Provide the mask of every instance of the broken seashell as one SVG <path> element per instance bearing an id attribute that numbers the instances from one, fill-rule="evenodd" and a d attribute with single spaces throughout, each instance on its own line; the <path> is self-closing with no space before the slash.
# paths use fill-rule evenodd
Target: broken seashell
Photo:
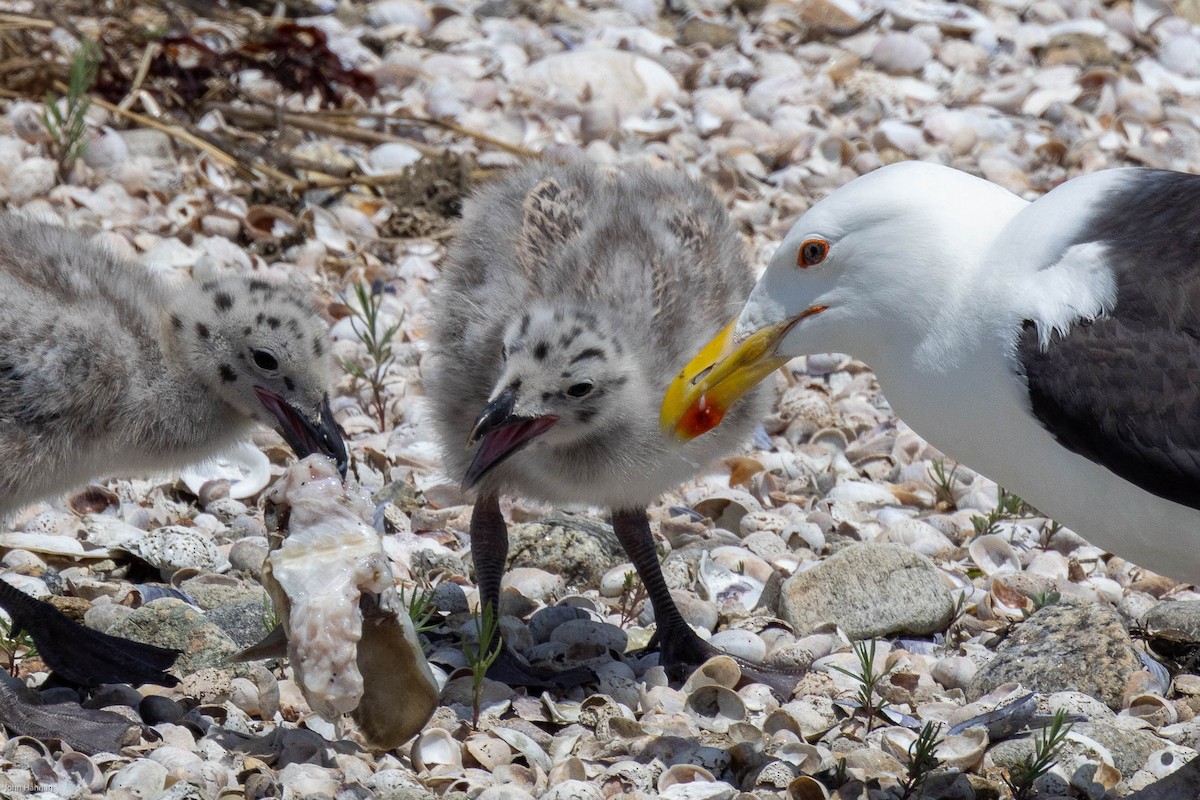
<path id="1" fill-rule="evenodd" d="M 730 689 L 715 685 L 702 686 L 689 694 L 684 706 L 694 714 L 701 728 L 719 733 L 725 733 L 733 723 L 746 721 L 746 707 L 741 697 Z"/>
<path id="2" fill-rule="evenodd" d="M 315 712 L 332 721 L 343 713 L 350 712 L 371 744 L 387 749 L 397 746 L 421 730 L 437 706 L 439 689 L 406 610 L 401 606 L 379 534 L 368 523 L 373 506 L 345 490 L 331 459 L 314 454 L 293 465 L 267 493 L 268 503 L 287 509 L 288 535 L 276 541 L 263 566 L 262 582 L 272 598 L 288 637 L 288 653 L 306 701 Z"/>
<path id="3" fill-rule="evenodd" d="M 243 226 L 248 236 L 255 241 L 276 241 L 294 235 L 301 227 L 299 220 L 294 216 L 284 209 L 274 206 L 257 205 L 248 208 L 243 217 Z"/>
<path id="4" fill-rule="evenodd" d="M 255 446 L 247 442 L 240 442 L 219 455 L 180 471 L 180 478 L 193 495 L 200 496 L 203 487 L 211 481 L 226 480 L 230 482 L 228 497 L 239 500 L 255 496 L 267 486 L 271 478 L 269 458 Z"/>
<path id="5" fill-rule="evenodd" d="M 683 693 L 690 694 L 705 686 L 717 686 L 729 689 L 736 687 L 741 678 L 741 668 L 734 659 L 726 655 L 720 655 L 709 659 L 702 664 L 691 674 L 682 687 Z"/>
<path id="6" fill-rule="evenodd" d="M 685 763 L 679 763 L 671 766 L 662 772 L 657 781 L 658 792 L 664 792 L 671 787 L 681 784 L 694 783 L 714 783 L 716 779 L 710 771 L 698 765 Z"/>
<path id="7" fill-rule="evenodd" d="M 975 564 L 988 576 L 1010 572 L 1019 572 L 1021 568 L 1020 560 L 1011 544 L 999 534 L 985 534 L 974 539 L 968 547 L 968 551 Z"/>
<path id="8" fill-rule="evenodd" d="M 828 789 L 813 777 L 802 774 L 789 783 L 786 792 L 787 800 L 829 800 L 830 796 Z"/>
<path id="9" fill-rule="evenodd" d="M 452 737 L 449 731 L 442 728 L 432 728 L 420 734 L 410 748 L 412 764 L 418 771 L 426 772 L 440 766 L 450 767 L 457 769 L 462 768 L 462 751 L 460 743 Z"/>
<path id="10" fill-rule="evenodd" d="M 980 761 L 989 743 L 987 731 L 982 727 L 971 727 L 960 733 L 947 734 L 935 750 L 935 755 L 941 764 L 964 771 L 969 771 Z"/>

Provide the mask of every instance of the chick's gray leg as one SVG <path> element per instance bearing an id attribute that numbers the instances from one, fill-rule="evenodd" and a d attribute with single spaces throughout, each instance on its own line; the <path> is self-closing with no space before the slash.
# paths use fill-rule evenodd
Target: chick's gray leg
<path id="1" fill-rule="evenodd" d="M 702 640 L 684 620 L 671 595 L 662 572 L 645 509 L 613 511 L 612 518 L 614 532 L 642 581 L 654 610 L 657 629 L 655 635 L 659 648 L 660 662 L 673 678 L 682 678 L 711 657 L 725 653 Z M 790 699 L 801 674 L 772 668 L 735 658 L 747 680 L 766 684 L 786 699 Z"/>
<path id="2" fill-rule="evenodd" d="M 508 531 L 495 494 L 478 498 L 473 511 L 470 528 L 471 546 L 481 609 L 491 605 L 494 614 L 499 614 L 501 583 L 508 556 Z M 501 652 L 488 671 L 487 677 L 511 686 L 558 689 L 577 685 L 594 679 L 594 673 L 584 669 L 556 671 L 544 670 L 533 667 L 516 656 L 501 639 Z"/>

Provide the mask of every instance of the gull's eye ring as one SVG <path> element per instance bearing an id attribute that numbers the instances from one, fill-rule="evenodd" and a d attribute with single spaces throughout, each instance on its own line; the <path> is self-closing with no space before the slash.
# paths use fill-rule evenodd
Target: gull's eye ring
<path id="1" fill-rule="evenodd" d="M 830 247 L 829 242 L 822 239 L 808 239 L 801 244 L 797 257 L 797 267 L 806 268 L 822 263 L 827 257 Z"/>

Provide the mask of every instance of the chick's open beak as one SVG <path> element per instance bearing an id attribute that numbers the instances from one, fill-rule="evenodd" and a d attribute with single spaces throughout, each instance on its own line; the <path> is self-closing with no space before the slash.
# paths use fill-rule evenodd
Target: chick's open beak
<path id="1" fill-rule="evenodd" d="M 718 426 L 733 404 L 767 376 L 791 358 L 775 354 L 778 344 L 796 324 L 807 317 L 823 311 L 825 307 L 815 306 L 794 318 L 760 329 L 735 346 L 733 338 L 736 320 L 728 325 L 697 354 L 674 379 L 666 391 L 660 412 L 660 428 L 665 437 L 680 443 L 688 441 Z"/>
<path id="2" fill-rule="evenodd" d="M 504 390 L 487 405 L 475 422 L 466 444 L 468 448 L 483 440 L 464 476 L 462 485 L 465 490 L 471 489 L 493 468 L 523 448 L 555 424 L 559 417 L 552 415 L 529 417 L 516 413 L 516 390 L 511 387 Z"/>
<path id="3" fill-rule="evenodd" d="M 312 420 L 270 390 L 256 386 L 255 391 L 261 403 L 279 421 L 279 431 L 298 457 L 302 459 L 313 453 L 319 453 L 333 459 L 341 477 L 345 478 L 348 466 L 348 456 L 341 433 L 334 419 L 327 396 L 318 409 L 318 419 Z"/>

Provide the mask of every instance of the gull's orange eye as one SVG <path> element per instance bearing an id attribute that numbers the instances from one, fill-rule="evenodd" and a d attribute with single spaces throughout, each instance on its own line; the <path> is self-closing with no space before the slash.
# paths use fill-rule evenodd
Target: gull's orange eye
<path id="1" fill-rule="evenodd" d="M 797 266 L 801 268 L 807 268 L 818 264 L 825 260 L 828 254 L 830 246 L 827 241 L 820 239 L 810 239 L 803 242 L 798 251 Z"/>

